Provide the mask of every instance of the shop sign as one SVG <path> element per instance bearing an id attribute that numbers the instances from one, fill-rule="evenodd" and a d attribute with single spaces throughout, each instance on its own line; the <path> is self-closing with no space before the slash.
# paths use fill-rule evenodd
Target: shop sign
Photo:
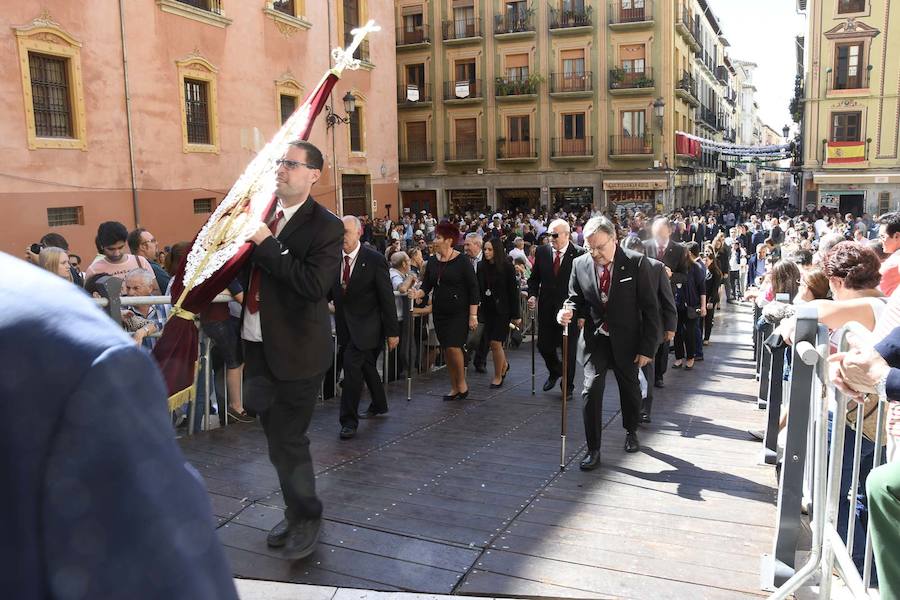
<path id="1" fill-rule="evenodd" d="M 665 180 L 605 180 L 603 183 L 603 190 L 663 190 L 668 189 L 668 182 Z"/>

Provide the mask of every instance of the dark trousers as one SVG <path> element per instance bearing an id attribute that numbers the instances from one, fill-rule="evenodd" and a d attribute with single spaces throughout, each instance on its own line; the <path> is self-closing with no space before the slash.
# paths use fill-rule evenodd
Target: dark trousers
<path id="1" fill-rule="evenodd" d="M 716 308 L 715 304 L 713 304 L 711 309 L 707 309 L 707 313 L 705 318 L 703 319 L 704 323 L 704 333 L 703 340 L 706 341 L 710 340 L 711 332 L 713 327 Z"/>
<path id="2" fill-rule="evenodd" d="M 343 349 L 343 370 L 344 374 L 342 388 L 340 422 L 343 427 L 357 428 L 359 404 L 363 383 L 368 387 L 371 398 L 370 409 L 376 412 L 384 412 L 388 410 L 387 401 L 382 380 L 377 370 L 377 359 L 380 352 L 380 348 L 369 350 L 358 349 L 351 340 Z"/>
<path id="3" fill-rule="evenodd" d="M 408 359 L 409 346 L 413 342 L 410 338 L 409 325 L 408 321 L 404 320 L 398 320 L 399 341 L 398 347 L 393 350 L 389 351 L 387 362 L 388 375 L 387 380 L 390 382 L 401 378 L 406 371 Z"/>
<path id="4" fill-rule="evenodd" d="M 646 397 L 642 399 L 641 408 L 641 413 L 647 414 L 649 416 L 651 414 L 653 399 L 654 382 L 656 381 L 656 361 L 655 358 L 642 368 L 642 371 L 647 382 L 647 393 Z M 668 348 L 668 344 L 665 344 L 666 348 L 664 357 L 667 361 Z M 657 358 L 661 352 L 658 347 Z"/>
<path id="5" fill-rule="evenodd" d="M 663 341 L 658 348 L 654 358 L 654 372 L 655 380 L 662 380 L 667 370 L 670 350 L 670 343 L 666 341 Z M 649 383 L 653 383 L 653 381 L 648 380 Z"/>
<path id="6" fill-rule="evenodd" d="M 278 380 L 269 369 L 263 351 L 263 344 L 244 341 L 245 358 L 243 399 L 245 407 L 258 413 L 267 439 L 270 459 L 277 472 L 286 507 L 285 516 L 288 521 L 322 518 L 322 504 L 315 492 L 315 476 L 306 433 L 310 423 L 324 373 L 310 378 L 295 380 Z"/>
<path id="7" fill-rule="evenodd" d="M 545 363 L 550 377 L 557 378 L 562 377 L 562 366 L 561 355 L 563 332 L 562 326 L 555 323 L 543 323 L 538 326 L 537 348 Z M 574 387 L 575 367 L 576 367 L 578 338 L 579 332 L 574 321 L 569 328 L 569 341 L 568 348 L 569 352 L 567 380 L 570 387 Z"/>
<path id="8" fill-rule="evenodd" d="M 602 408 L 607 370 L 612 369 L 618 383 L 623 425 L 627 432 L 635 432 L 638 426 L 641 404 L 641 396 L 637 365 L 631 362 L 621 365 L 616 362 L 613 355 L 609 336 L 598 335 L 593 352 L 583 352 L 584 381 L 582 395 L 584 403 L 583 416 L 587 443 L 589 450 L 599 450 L 603 425 Z"/>
<path id="9" fill-rule="evenodd" d="M 678 326 L 674 340 L 675 356 L 678 361 L 684 358 L 692 359 L 695 357 L 696 347 L 696 341 L 697 319 L 686 319 L 686 308 L 678 308 Z"/>

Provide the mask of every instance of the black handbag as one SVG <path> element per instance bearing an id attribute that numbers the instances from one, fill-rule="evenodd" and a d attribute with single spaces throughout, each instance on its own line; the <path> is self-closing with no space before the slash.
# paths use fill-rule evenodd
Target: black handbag
<path id="1" fill-rule="evenodd" d="M 515 327 L 510 330 L 509 342 L 509 346 L 515 349 L 519 347 L 523 343 L 524 335 L 522 329 Z"/>

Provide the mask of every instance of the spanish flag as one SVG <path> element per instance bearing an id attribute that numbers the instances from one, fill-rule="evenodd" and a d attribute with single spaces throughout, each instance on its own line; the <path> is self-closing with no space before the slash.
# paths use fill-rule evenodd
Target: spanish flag
<path id="1" fill-rule="evenodd" d="M 865 160 L 865 142 L 861 141 L 844 141 L 842 142 L 828 142 L 827 147 L 827 164 L 836 164 L 862 162 Z"/>

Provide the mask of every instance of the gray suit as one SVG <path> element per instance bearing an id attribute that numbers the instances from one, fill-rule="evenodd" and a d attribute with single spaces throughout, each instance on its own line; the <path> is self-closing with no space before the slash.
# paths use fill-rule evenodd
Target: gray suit
<path id="1" fill-rule="evenodd" d="M 634 433 L 638 427 L 641 399 L 637 367 L 634 361 L 637 355 L 652 357 L 659 344 L 660 326 L 660 308 L 653 286 L 649 261 L 643 255 L 617 247 L 612 269 L 608 301 L 605 306 L 601 300 L 596 269 L 592 256 L 586 253 L 573 260 L 569 287 L 569 301 L 575 305 L 575 318 L 585 320 L 579 339 L 578 352 L 584 368 L 584 382 L 582 394 L 584 401 L 583 414 L 588 448 L 592 451 L 599 451 L 602 428 L 602 405 L 607 371 L 612 368 L 618 384 L 623 424 L 627 432 Z M 604 323 L 609 335 L 600 328 Z"/>
<path id="2" fill-rule="evenodd" d="M 647 256 L 651 271 L 651 284 L 657 296 L 661 312 L 661 323 L 659 342 L 665 353 L 664 358 L 668 359 L 668 344 L 664 342 L 665 331 L 676 331 L 677 325 L 677 311 L 671 285 L 663 263 Z M 655 359 L 642 368 L 648 386 L 647 395 L 642 404 L 642 413 L 649 416 L 652 408 L 654 384 L 656 377 Z"/>

